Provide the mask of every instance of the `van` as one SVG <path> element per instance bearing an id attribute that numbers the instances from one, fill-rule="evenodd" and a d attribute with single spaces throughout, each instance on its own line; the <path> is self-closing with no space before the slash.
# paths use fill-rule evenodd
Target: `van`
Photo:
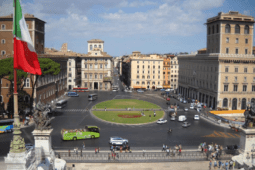
<path id="1" fill-rule="evenodd" d="M 185 115 L 181 115 L 178 117 L 178 121 L 182 121 L 180 122 L 185 121 L 187 120 L 187 119 Z"/>
<path id="2" fill-rule="evenodd" d="M 76 93 L 78 92 L 69 92 L 68 91 L 67 96 L 72 97 L 78 97 L 80 95 Z"/>

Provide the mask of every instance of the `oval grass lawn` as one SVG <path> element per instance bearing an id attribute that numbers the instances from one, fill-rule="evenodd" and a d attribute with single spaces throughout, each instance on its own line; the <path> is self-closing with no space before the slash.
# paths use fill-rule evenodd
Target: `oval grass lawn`
<path id="1" fill-rule="evenodd" d="M 144 111 L 144 116 L 133 118 L 124 118 L 117 115 L 141 115 L 141 111 L 92 111 L 93 114 L 97 117 L 106 121 L 117 123 L 131 124 L 135 124 L 144 123 L 153 122 L 163 117 L 164 113 L 163 111 L 156 111 L 156 117 L 153 116 L 154 112 L 152 111 Z M 148 116 L 151 115 L 151 117 Z"/>
<path id="2" fill-rule="evenodd" d="M 160 109 L 160 107 L 155 104 L 146 101 L 134 99 L 112 99 L 114 100 L 110 100 L 103 102 L 99 103 L 92 108 L 95 109 L 105 109 L 103 108 L 112 109 L 124 109 L 129 108 L 142 109 L 140 108 L 149 109 Z"/>

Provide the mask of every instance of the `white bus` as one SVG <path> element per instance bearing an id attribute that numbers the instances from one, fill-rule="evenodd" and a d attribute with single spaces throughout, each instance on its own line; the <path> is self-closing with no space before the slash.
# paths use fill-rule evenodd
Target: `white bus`
<path id="1" fill-rule="evenodd" d="M 61 100 L 56 103 L 56 108 L 60 108 L 60 109 L 66 106 L 67 104 L 67 100 Z"/>
<path id="2" fill-rule="evenodd" d="M 88 100 L 91 101 L 98 99 L 97 98 L 97 94 L 89 94 L 88 96 Z"/>

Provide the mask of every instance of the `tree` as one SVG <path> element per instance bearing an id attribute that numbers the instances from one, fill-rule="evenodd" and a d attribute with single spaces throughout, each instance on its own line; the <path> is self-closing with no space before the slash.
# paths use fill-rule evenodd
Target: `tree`
<path id="1" fill-rule="evenodd" d="M 41 77 L 43 77 L 47 75 L 58 75 L 60 71 L 60 64 L 54 61 L 49 58 L 38 58 L 40 65 L 42 73 Z M 33 97 L 34 95 L 34 89 L 39 77 L 39 75 L 35 75 L 35 80 L 33 80 L 34 78 L 34 76 L 31 76 L 32 91 L 32 95 L 30 97 L 30 112 L 32 111 L 32 107 L 34 99 Z"/>
<path id="2" fill-rule="evenodd" d="M 9 93 L 12 97 L 13 93 L 13 88 L 14 74 L 13 63 L 13 59 L 12 57 L 10 58 L 0 60 L 0 80 L 5 79 L 9 81 L 10 81 L 10 84 Z M 24 81 L 27 77 L 27 73 L 21 70 L 17 70 L 17 79 L 18 93 L 22 88 L 23 90 L 22 81 Z M 2 85 L 0 82 L 0 94 L 1 96 Z M 3 107 L 5 105 L 0 105 L 0 108 L 1 106 Z M 2 109 L 4 110 L 4 108 L 1 108 Z"/>

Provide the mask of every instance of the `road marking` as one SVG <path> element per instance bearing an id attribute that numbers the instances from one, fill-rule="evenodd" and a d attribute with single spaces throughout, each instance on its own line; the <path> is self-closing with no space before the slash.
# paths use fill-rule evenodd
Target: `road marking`
<path id="1" fill-rule="evenodd" d="M 234 138 L 235 138 L 237 137 L 231 134 L 232 133 L 227 133 L 228 135 Z"/>
<path id="2" fill-rule="evenodd" d="M 222 133 L 222 136 L 226 138 L 231 138 L 223 132 L 219 132 L 221 135 Z"/>
<path id="3" fill-rule="evenodd" d="M 234 135 L 237 136 L 239 139 L 240 137 L 240 135 L 236 134 Z"/>
<path id="4" fill-rule="evenodd" d="M 215 131 L 214 130 L 214 135 L 215 133 L 217 137 L 224 137 L 224 136 Z"/>
<path id="5" fill-rule="evenodd" d="M 219 132 L 215 131 L 214 132 L 208 135 L 202 136 L 205 137 L 215 137 L 230 138 L 235 138 L 240 137 L 240 135 L 223 132 Z"/>

